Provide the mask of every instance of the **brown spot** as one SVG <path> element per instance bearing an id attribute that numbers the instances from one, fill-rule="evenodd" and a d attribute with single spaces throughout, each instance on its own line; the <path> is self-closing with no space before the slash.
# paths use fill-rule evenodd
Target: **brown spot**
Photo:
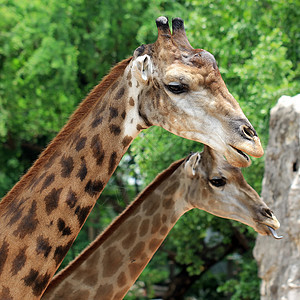
<path id="1" fill-rule="evenodd" d="M 48 187 L 53 183 L 55 178 L 55 174 L 53 173 L 49 175 L 48 175 L 45 179 L 41 188 L 40 192 L 47 188 Z"/>
<path id="2" fill-rule="evenodd" d="M 56 247 L 55 251 L 53 255 L 53 257 L 56 262 L 56 266 L 58 266 L 61 262 L 67 253 L 73 243 L 74 239 L 72 239 L 64 246 L 60 246 Z"/>
<path id="3" fill-rule="evenodd" d="M 36 250 L 37 254 L 43 254 L 45 258 L 47 258 L 52 248 L 51 244 L 50 246 L 49 238 L 45 238 L 41 235 L 37 237 Z"/>
<path id="4" fill-rule="evenodd" d="M 154 238 L 150 241 L 149 246 L 150 251 L 154 252 L 159 246 L 163 240 L 164 239 L 160 239 Z"/>
<path id="5" fill-rule="evenodd" d="M 178 219 L 175 215 L 174 215 L 171 220 L 171 223 L 176 223 Z"/>
<path id="6" fill-rule="evenodd" d="M 9 243 L 4 240 L 3 244 L 1 245 L 0 252 L 0 276 L 2 272 L 6 261 L 8 256 L 9 247 Z"/>
<path id="7" fill-rule="evenodd" d="M 65 282 L 64 284 L 57 288 L 56 295 L 58 295 L 60 296 L 55 298 L 57 299 L 57 298 L 61 299 L 65 299 L 66 296 L 69 296 L 69 292 L 67 292 L 73 289 L 73 284 L 69 283 L 70 282 Z"/>
<path id="8" fill-rule="evenodd" d="M 146 216 L 151 216 L 158 210 L 159 206 L 157 202 L 157 198 L 158 196 L 153 193 L 149 196 L 148 197 L 149 201 L 145 201 L 143 205 L 143 209 L 145 213 Z"/>
<path id="9" fill-rule="evenodd" d="M 92 197 L 96 196 L 102 191 L 104 187 L 102 182 L 99 180 L 94 180 L 96 181 L 89 180 L 86 185 L 85 188 L 85 192 L 89 194 Z"/>
<path id="10" fill-rule="evenodd" d="M 99 261 L 102 256 L 103 250 L 99 256 L 99 253 L 96 251 L 94 252 L 90 255 L 88 260 L 85 261 L 86 265 L 85 263 L 86 268 L 90 270 L 90 271 L 94 269 L 98 275 L 99 271 L 94 267 L 97 266 L 99 263 Z"/>
<path id="11" fill-rule="evenodd" d="M 55 151 L 57 152 L 54 152 L 50 158 L 48 160 L 47 164 L 45 164 L 45 167 L 46 169 L 52 166 L 57 157 L 61 154 L 60 151 Z"/>
<path id="12" fill-rule="evenodd" d="M 133 243 L 135 242 L 136 236 L 137 235 L 136 232 L 131 232 L 131 230 L 127 236 L 126 236 L 122 242 L 122 246 L 125 250 L 126 249 L 130 248 Z"/>
<path id="13" fill-rule="evenodd" d="M 93 287 L 97 285 L 98 281 L 98 277 L 99 275 L 97 269 L 96 272 L 93 272 L 93 269 L 94 269 L 96 265 L 94 265 L 92 269 L 91 268 L 88 272 L 89 275 L 83 274 L 81 274 L 83 278 L 83 283 L 91 287 Z M 82 299 L 86 299 L 84 298 L 79 298 Z M 79 279 L 81 279 L 80 277 Z"/>
<path id="14" fill-rule="evenodd" d="M 74 193 L 70 187 L 68 194 L 67 193 L 67 197 L 66 201 L 67 205 L 71 208 L 75 208 L 74 207 L 78 200 L 75 191 Z"/>
<path id="15" fill-rule="evenodd" d="M 175 193 L 179 186 L 179 182 L 175 181 L 172 184 L 163 191 L 163 194 L 167 196 L 172 195 Z"/>
<path id="16" fill-rule="evenodd" d="M 133 106 L 135 105 L 135 102 L 133 98 L 131 97 L 130 96 L 129 103 L 132 107 Z"/>
<path id="17" fill-rule="evenodd" d="M 21 279 L 23 279 L 26 286 L 31 286 L 32 288 L 33 293 L 35 296 L 39 296 L 43 291 L 46 287 L 50 279 L 50 275 L 47 273 L 43 275 L 39 275 L 39 273 L 37 270 L 31 269 L 28 275 L 23 278 Z"/>
<path id="18" fill-rule="evenodd" d="M 172 197 L 167 197 L 163 202 L 163 207 L 167 209 L 171 209 L 175 204 L 175 203 Z"/>
<path id="19" fill-rule="evenodd" d="M 81 165 L 79 170 L 76 176 L 78 178 L 82 181 L 84 180 L 87 174 L 87 171 L 86 162 L 84 158 L 85 157 L 81 157 Z"/>
<path id="20" fill-rule="evenodd" d="M 20 249 L 17 255 L 14 259 L 12 264 L 11 271 L 12 275 L 16 275 L 23 267 L 24 266 L 27 259 L 27 257 L 25 253 L 27 248 L 29 247 L 25 246 L 24 248 Z"/>
<path id="21" fill-rule="evenodd" d="M 61 159 L 60 163 L 62 167 L 61 174 L 62 177 L 65 178 L 70 177 L 72 170 L 73 172 L 74 167 L 74 163 L 72 157 L 65 157 L 65 154 Z"/>
<path id="22" fill-rule="evenodd" d="M 130 260 L 134 261 L 141 256 L 141 255 L 145 248 L 145 242 L 139 242 L 133 249 L 129 254 Z"/>
<path id="23" fill-rule="evenodd" d="M 58 207 L 58 202 L 60 197 L 61 191 L 62 193 L 63 188 L 57 189 L 53 188 L 49 194 L 45 196 L 44 200 L 46 205 L 46 211 L 49 216 L 52 212 L 54 210 Z"/>
<path id="24" fill-rule="evenodd" d="M 123 272 L 121 272 L 117 279 L 118 288 L 119 287 L 120 287 L 124 286 L 127 282 L 126 274 Z"/>
<path id="25" fill-rule="evenodd" d="M 0 299 L 7 300 L 13 300 L 13 298 L 11 294 L 10 295 L 10 291 L 9 287 L 6 287 L 4 285 L 0 294 Z"/>
<path id="26" fill-rule="evenodd" d="M 82 226 L 86 219 L 92 208 L 92 206 L 88 206 L 84 207 L 77 206 L 75 212 L 75 213 L 77 216 L 79 223 L 80 227 Z"/>
<path id="27" fill-rule="evenodd" d="M 127 78 L 128 81 L 130 81 L 132 77 L 132 75 L 130 71 L 129 71 L 126 78 Z"/>
<path id="28" fill-rule="evenodd" d="M 116 136 L 117 136 L 121 133 L 121 129 L 118 125 L 112 124 L 108 127 L 110 128 L 110 132 Z"/>
<path id="29" fill-rule="evenodd" d="M 25 207 L 22 207 L 26 200 L 30 199 L 29 198 L 25 199 L 23 197 L 20 201 L 16 200 L 9 203 L 6 209 L 8 209 L 7 210 L 4 215 L 7 217 L 8 216 L 12 215 L 12 216 L 9 221 L 8 224 L 10 226 L 17 222 L 22 216 L 22 215 L 24 208 Z"/>
<path id="30" fill-rule="evenodd" d="M 161 225 L 161 218 L 159 213 L 157 213 L 153 218 L 152 222 L 152 226 L 151 233 L 153 234 L 155 233 L 160 229 Z"/>
<path id="31" fill-rule="evenodd" d="M 98 126 L 98 125 L 102 124 L 103 118 L 102 116 L 97 116 L 93 121 L 91 125 L 93 129 L 94 128 Z"/>
<path id="32" fill-rule="evenodd" d="M 92 139 L 91 143 L 91 147 L 92 149 L 93 155 L 96 160 L 97 165 L 101 165 L 103 161 L 105 153 L 102 147 L 102 144 L 98 134 L 96 134 Z"/>
<path id="33" fill-rule="evenodd" d="M 89 299 L 90 293 L 88 290 L 80 290 L 76 291 L 72 291 L 72 299 Z M 69 296 L 69 293 L 68 294 Z"/>
<path id="34" fill-rule="evenodd" d="M 17 228 L 13 233 L 16 236 L 20 235 L 18 236 L 22 239 L 28 234 L 32 234 L 36 229 L 37 225 L 39 222 L 37 218 L 36 210 L 37 208 L 37 202 L 34 200 L 33 200 L 30 208 L 27 214 L 22 219 Z"/>
<path id="35" fill-rule="evenodd" d="M 77 152 L 78 152 L 84 148 L 86 143 L 87 137 L 81 137 L 76 144 L 75 148 Z"/>
<path id="36" fill-rule="evenodd" d="M 142 263 L 137 263 L 135 262 L 130 264 L 129 267 L 130 274 L 131 280 L 136 279 L 140 274 L 145 267 L 147 263 L 147 261 Z"/>
<path id="37" fill-rule="evenodd" d="M 44 173 L 39 177 L 36 179 L 36 176 L 33 178 L 31 183 L 30 186 L 32 189 L 36 187 L 41 181 L 42 180 L 43 180 L 47 173 L 46 172 Z"/>
<path id="38" fill-rule="evenodd" d="M 110 111 L 109 122 L 113 119 L 117 117 L 118 115 L 118 109 L 113 107 L 110 107 L 109 110 Z"/>
<path id="39" fill-rule="evenodd" d="M 65 221 L 63 219 L 59 218 L 57 222 L 57 226 L 59 231 L 61 232 L 63 236 L 66 235 L 70 235 L 71 233 L 72 232 L 70 227 L 68 226 L 66 226 Z"/>
<path id="40" fill-rule="evenodd" d="M 149 219 L 145 219 L 141 224 L 139 230 L 139 236 L 141 237 L 143 236 L 148 232 L 149 228 Z"/>
<path id="41" fill-rule="evenodd" d="M 103 277 L 110 277 L 116 273 L 121 266 L 122 264 L 123 256 L 121 252 L 115 247 L 111 247 L 107 249 L 104 255 L 103 262 Z"/>
<path id="42" fill-rule="evenodd" d="M 125 148 L 130 144 L 133 139 L 131 136 L 126 135 L 123 140 L 122 143 L 124 148 Z"/>
<path id="43" fill-rule="evenodd" d="M 108 174 L 111 174 L 114 170 L 116 166 L 117 162 L 117 153 L 115 151 L 111 154 L 110 158 L 108 172 Z"/>
<path id="44" fill-rule="evenodd" d="M 162 219 L 162 223 L 165 223 L 167 220 L 167 216 L 164 214 L 163 213 Z"/>
<path id="45" fill-rule="evenodd" d="M 119 85 L 119 81 L 117 81 L 112 85 L 111 90 L 111 91 L 115 90 L 118 85 Z"/>
<path id="46" fill-rule="evenodd" d="M 144 129 L 143 126 L 142 126 L 139 124 L 137 124 L 136 129 L 139 131 Z"/>
<path id="47" fill-rule="evenodd" d="M 115 99 L 118 100 L 122 98 L 125 92 L 125 88 L 123 87 L 122 87 L 117 91 Z"/>
<path id="48" fill-rule="evenodd" d="M 80 135 L 79 131 L 76 130 L 71 136 L 70 140 L 69 138 L 69 143 L 71 147 L 75 144 L 76 144 L 79 139 L 80 139 Z"/>
<path id="49" fill-rule="evenodd" d="M 96 295 L 101 295 L 101 299 L 106 300 L 112 299 L 112 297 L 114 293 L 113 285 L 111 284 L 106 284 L 104 285 L 100 285 L 98 289 L 97 290 Z M 99 298 L 100 297 L 96 296 L 95 300 L 99 300 Z"/>
<path id="50" fill-rule="evenodd" d="M 160 233 L 161 235 L 166 236 L 168 232 L 168 227 L 165 225 L 161 228 Z"/>
<path id="51" fill-rule="evenodd" d="M 126 116 L 126 112 L 125 109 L 121 115 L 121 116 L 124 120 Z"/>

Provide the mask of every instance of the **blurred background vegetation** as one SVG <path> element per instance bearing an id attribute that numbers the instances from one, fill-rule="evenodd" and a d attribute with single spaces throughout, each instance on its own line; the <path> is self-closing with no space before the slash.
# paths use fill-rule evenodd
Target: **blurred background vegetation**
<path id="1" fill-rule="evenodd" d="M 269 111 L 281 95 L 294 95 L 300 91 L 299 82 L 300 34 L 299 30 L 300 2 L 296 0 L 262 0 L 258 1 L 202 0 L 169 1 L 165 0 L 51 0 L 47 1 L 31 0 L 0 0 L 0 197 L 4 196 L 66 122 L 70 114 L 93 86 L 98 83 L 114 64 L 131 55 L 140 44 L 155 42 L 157 31 L 154 20 L 161 15 L 183 18 L 190 43 L 196 48 L 203 48 L 214 54 L 227 87 L 234 96 L 257 131 L 266 149 L 268 138 Z M 256 235 L 252 229 L 236 222 L 221 219 L 195 209 L 182 217 L 147 267 L 126 299 L 162 298 L 167 299 L 259 299 L 259 282 L 256 264 L 252 256 L 252 250 Z M 201 145 L 175 136 L 159 128 L 154 127 L 145 131 L 135 140 L 98 201 L 93 211 L 62 265 L 64 266 L 95 238 L 155 176 L 173 161 L 187 155 L 191 151 L 201 150 Z M 243 171 L 248 182 L 260 193 L 264 169 L 264 163 L 262 158 L 253 160 L 252 166 Z"/>

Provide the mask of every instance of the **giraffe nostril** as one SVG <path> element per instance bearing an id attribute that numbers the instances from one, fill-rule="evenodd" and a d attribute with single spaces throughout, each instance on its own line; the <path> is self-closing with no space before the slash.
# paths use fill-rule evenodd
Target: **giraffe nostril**
<path id="1" fill-rule="evenodd" d="M 252 139 L 251 140 L 256 136 L 257 136 L 257 135 L 254 129 L 250 128 L 252 127 L 246 125 L 242 125 L 240 128 L 243 136 L 248 139 Z"/>
<path id="2" fill-rule="evenodd" d="M 264 216 L 268 218 L 272 218 L 273 217 L 273 213 L 272 212 L 269 208 L 264 207 L 262 208 L 261 209 L 261 214 Z"/>

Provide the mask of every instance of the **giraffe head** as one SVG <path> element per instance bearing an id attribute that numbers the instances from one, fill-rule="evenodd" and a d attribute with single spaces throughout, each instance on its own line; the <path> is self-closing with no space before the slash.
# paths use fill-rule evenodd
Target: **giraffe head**
<path id="1" fill-rule="evenodd" d="M 209 147 L 205 146 L 204 150 L 201 154 L 197 153 L 191 154 L 183 163 L 185 183 L 188 191 L 186 197 L 187 200 L 192 207 L 201 209 L 220 217 L 236 220 L 253 228 L 259 233 L 263 235 L 272 235 L 276 238 L 278 238 L 275 231 L 280 225 L 277 219 L 272 212 L 256 192 L 245 180 L 240 169 L 229 164 L 224 157 Z"/>
<path id="2" fill-rule="evenodd" d="M 162 16 L 156 20 L 158 31 L 157 41 L 153 44 L 143 45 L 136 49 L 133 56 L 133 73 L 138 83 L 144 87 L 138 96 L 139 106 L 139 113 L 147 125 L 157 125 L 177 135 L 206 144 L 224 155 L 231 164 L 238 167 L 246 167 L 252 163 L 247 154 L 256 157 L 260 157 L 264 154 L 260 141 L 253 127 L 245 116 L 238 103 L 229 92 L 221 76 L 214 56 L 205 50 L 192 48 L 186 36 L 182 19 L 176 18 L 172 20 L 172 34 L 169 27 L 168 19 Z"/>

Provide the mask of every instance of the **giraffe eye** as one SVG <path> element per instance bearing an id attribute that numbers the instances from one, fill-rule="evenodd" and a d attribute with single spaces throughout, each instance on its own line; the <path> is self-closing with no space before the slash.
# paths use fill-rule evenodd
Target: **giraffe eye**
<path id="1" fill-rule="evenodd" d="M 169 89 L 168 90 L 175 94 L 180 94 L 188 91 L 188 86 L 184 84 L 177 82 L 171 82 L 165 86 Z"/>
<path id="2" fill-rule="evenodd" d="M 222 177 L 214 177 L 208 181 L 214 186 L 217 187 L 221 187 L 225 185 L 226 183 L 226 178 Z"/>

